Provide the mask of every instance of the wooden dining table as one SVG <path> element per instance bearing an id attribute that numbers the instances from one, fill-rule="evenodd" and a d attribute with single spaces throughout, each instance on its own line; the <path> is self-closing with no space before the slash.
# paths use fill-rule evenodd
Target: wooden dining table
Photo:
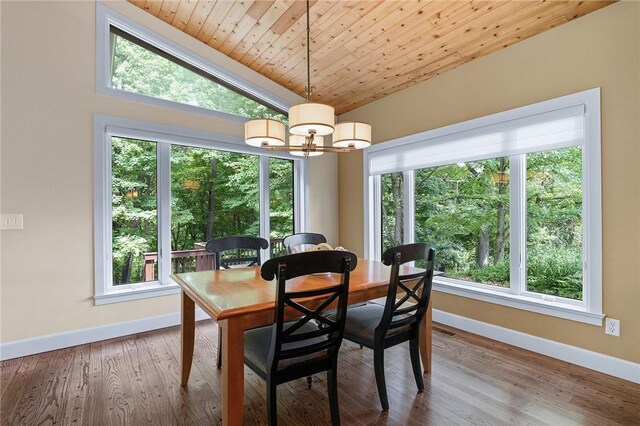
<path id="1" fill-rule="evenodd" d="M 260 277 L 260 267 L 250 267 L 175 274 L 171 276 L 182 288 L 181 342 L 181 386 L 187 386 L 193 359 L 195 334 L 195 306 L 197 305 L 222 327 L 222 419 L 224 425 L 241 425 L 243 420 L 244 402 L 244 331 L 274 323 L 276 280 L 266 281 Z M 378 261 L 359 259 L 356 267 L 350 274 L 348 304 L 359 303 L 386 296 L 391 268 Z M 340 274 L 302 276 L 286 282 L 292 291 L 332 285 L 340 281 Z M 421 326 L 420 343 L 424 371 L 429 374 L 431 367 L 432 311 L 430 304 Z M 309 308 L 319 304 L 321 300 L 310 298 L 305 303 Z M 411 268 L 405 267 L 400 273 L 411 273 Z"/>

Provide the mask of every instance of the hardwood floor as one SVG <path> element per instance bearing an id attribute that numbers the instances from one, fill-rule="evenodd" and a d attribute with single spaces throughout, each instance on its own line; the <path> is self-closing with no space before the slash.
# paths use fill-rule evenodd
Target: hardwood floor
<path id="1" fill-rule="evenodd" d="M 340 354 L 339 367 L 339 395 L 342 425 L 384 424 L 391 425 L 492 425 L 512 424 L 587 425 L 640 425 L 640 386 L 563 362 L 457 330 L 439 326 L 434 331 L 433 373 L 425 376 L 425 392 L 417 394 L 411 371 L 407 344 L 387 350 L 387 384 L 391 410 L 387 413 L 381 413 L 375 385 L 372 352 L 345 341 Z M 179 328 L 175 327 L 1 362 L 1 425 L 41 424 L 130 425 L 219 424 L 221 420 L 220 397 L 221 374 L 215 369 L 217 327 L 209 321 L 198 322 L 194 363 L 188 388 L 180 387 Z M 306 390 L 306 380 L 299 380 L 278 387 L 278 409 L 280 425 L 322 425 L 330 423 L 325 375 L 318 375 L 311 390 Z M 266 400 L 265 383 L 246 368 L 244 424 L 264 424 L 266 420 Z"/>

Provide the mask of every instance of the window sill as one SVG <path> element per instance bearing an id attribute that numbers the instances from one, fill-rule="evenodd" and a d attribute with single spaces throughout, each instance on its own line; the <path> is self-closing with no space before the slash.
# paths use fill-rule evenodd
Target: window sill
<path id="1" fill-rule="evenodd" d="M 433 290 L 441 292 L 474 299 L 500 305 L 570 320 L 598 326 L 602 326 L 602 321 L 605 315 L 598 313 L 588 312 L 585 308 L 555 301 L 548 301 L 491 289 L 485 288 L 462 285 L 446 281 L 440 278 L 434 278 L 433 285 Z"/>
<path id="2" fill-rule="evenodd" d="M 95 305 L 102 305 L 129 301 L 176 294 L 180 294 L 180 286 L 172 282 L 171 284 L 163 285 L 158 284 L 141 286 L 138 288 L 131 288 L 120 290 L 115 290 L 111 292 L 94 296 Z"/>

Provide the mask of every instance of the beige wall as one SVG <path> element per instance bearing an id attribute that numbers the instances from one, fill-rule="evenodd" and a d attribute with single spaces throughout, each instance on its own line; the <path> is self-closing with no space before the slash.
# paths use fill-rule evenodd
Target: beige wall
<path id="1" fill-rule="evenodd" d="M 230 123 L 203 115 L 167 109 L 95 94 L 95 3 L 88 2 L 2 2 L 1 6 L 1 184 L 2 213 L 24 213 L 24 231 L 2 231 L 1 286 L 1 330 L 3 343 L 29 338 L 165 314 L 179 311 L 179 296 L 170 296 L 99 306 L 93 305 L 93 204 L 92 175 L 93 114 L 98 113 L 240 136 L 243 132 L 242 123 Z M 337 160 L 334 155 L 310 163 L 310 229 L 325 233 L 334 244 L 338 239 L 337 210 Z M 108 5 L 121 13 L 210 60 L 220 59 L 235 72 L 294 102 L 301 99 L 268 80 L 258 76 L 206 46 L 129 4 L 119 1 Z"/>
<path id="2" fill-rule="evenodd" d="M 624 2 L 613 5 L 450 71 L 442 75 L 343 115 L 341 119 L 359 119 L 373 124 L 375 142 L 381 142 L 596 87 L 602 88 L 603 253 L 603 310 L 609 317 L 621 319 L 621 337 L 606 336 L 603 328 L 436 292 L 433 298 L 435 308 L 478 320 L 635 362 L 640 362 L 640 166 L 640 2 Z M 362 153 L 353 153 L 339 158 L 340 244 L 363 254 Z"/>

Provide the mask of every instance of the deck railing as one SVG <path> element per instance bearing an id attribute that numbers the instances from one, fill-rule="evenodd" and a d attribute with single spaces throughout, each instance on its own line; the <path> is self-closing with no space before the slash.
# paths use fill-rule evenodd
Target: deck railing
<path id="1" fill-rule="evenodd" d="M 206 251 L 204 248 L 198 248 L 190 250 L 171 251 L 171 272 L 176 273 L 211 270 L 214 269 L 215 259 L 215 255 Z M 156 264 L 158 260 L 157 252 L 143 253 L 145 265 L 144 269 L 145 273 L 144 282 L 156 280 L 155 276 Z M 270 256 L 275 257 L 285 255 L 286 251 L 282 242 L 282 238 L 270 239 Z M 232 258 L 224 263 L 241 266 L 242 262 L 234 262 Z M 197 243 L 195 247 L 204 247 L 204 243 Z M 243 257 L 242 253 L 238 253 L 239 258 Z"/>

